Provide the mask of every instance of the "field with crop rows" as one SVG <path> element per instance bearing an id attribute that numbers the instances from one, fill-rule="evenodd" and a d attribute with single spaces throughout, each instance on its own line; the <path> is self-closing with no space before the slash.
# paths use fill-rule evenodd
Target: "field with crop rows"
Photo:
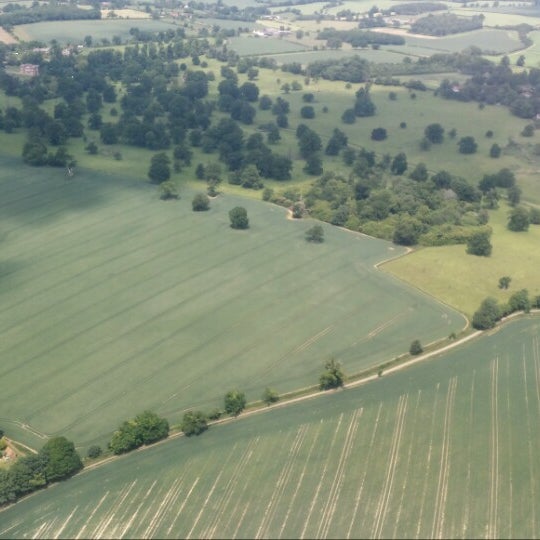
<path id="1" fill-rule="evenodd" d="M 82 445 L 109 434 L 121 420 L 149 407 L 175 421 L 187 407 L 205 408 L 220 405 L 225 391 L 239 386 L 251 400 L 258 399 L 267 384 L 282 392 L 317 383 L 323 363 L 334 354 L 351 374 L 407 350 L 413 338 L 428 342 L 464 327 L 463 317 L 375 269 L 373 264 L 404 251 L 390 244 L 328 226 L 324 245 L 307 244 L 303 234 L 314 222 L 287 220 L 285 208 L 226 195 L 214 200 L 209 213 L 191 212 L 192 192 L 186 191 L 179 202 L 160 202 L 155 188 L 139 180 L 130 182 L 82 170 L 70 181 L 61 170 L 34 170 L 5 160 L 0 178 L 2 247 L 0 265 L 0 356 L 0 391 L 3 396 L 2 417 L 27 425 L 28 444 L 41 445 L 32 432 L 64 433 Z M 235 231 L 229 228 L 228 210 L 239 204 L 247 208 L 251 224 L 250 231 Z"/>
<path id="2" fill-rule="evenodd" d="M 81 44 L 85 36 L 90 35 L 96 43 L 103 38 L 111 39 L 115 35 L 120 36 L 123 40 L 130 37 L 129 30 L 135 27 L 145 31 L 164 31 L 172 28 L 174 30 L 176 26 L 162 21 L 139 19 L 97 20 L 44 22 L 14 26 L 14 33 L 21 41 L 30 41 L 34 40 L 48 43 L 54 38 L 60 43 Z"/>
<path id="3" fill-rule="evenodd" d="M 537 537 L 540 533 L 540 468 L 537 458 L 540 447 L 540 322 L 536 319 L 523 319 L 444 355 L 359 387 L 347 389 L 216 427 L 197 439 L 178 439 L 102 466 L 22 502 L 0 514 L 0 537 L 99 538 L 128 537 L 239 538 L 455 538 Z"/>

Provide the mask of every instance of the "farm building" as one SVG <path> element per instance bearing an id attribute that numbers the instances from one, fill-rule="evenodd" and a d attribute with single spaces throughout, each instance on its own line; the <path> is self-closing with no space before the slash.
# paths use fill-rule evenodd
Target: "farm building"
<path id="1" fill-rule="evenodd" d="M 39 65 L 33 64 L 21 64 L 19 70 L 20 73 L 26 75 L 32 76 L 36 76 L 39 75 Z"/>

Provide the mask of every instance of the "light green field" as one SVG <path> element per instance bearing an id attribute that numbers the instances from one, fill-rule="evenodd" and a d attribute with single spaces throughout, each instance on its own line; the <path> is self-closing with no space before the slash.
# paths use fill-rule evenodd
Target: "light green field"
<path id="1" fill-rule="evenodd" d="M 398 538 L 532 538 L 540 535 L 539 506 L 540 468 L 537 457 L 540 439 L 540 325 L 537 319 L 523 319 L 439 358 L 384 377 L 359 388 L 341 391 L 214 428 L 197 439 L 178 439 L 120 459 L 38 494 L 0 513 L 0 537 L 9 538 Z"/>
<path id="2" fill-rule="evenodd" d="M 540 254 L 538 247 L 540 240 L 540 226 L 531 226 L 528 232 L 514 233 L 506 229 L 508 207 L 504 205 L 496 212 L 490 212 L 490 225 L 493 230 L 492 240 L 493 252 L 489 258 L 467 255 L 465 245 L 423 248 L 407 256 L 385 264 L 383 269 L 470 315 L 478 308 L 482 300 L 488 296 L 496 297 L 502 302 L 506 302 L 511 294 L 523 288 L 528 289 L 530 296 L 540 295 L 540 277 L 538 270 L 540 263 Z M 498 279 L 506 275 L 512 277 L 511 287 L 505 291 L 498 289 Z"/>
<path id="3" fill-rule="evenodd" d="M 115 35 L 120 36 L 123 40 L 130 37 L 129 30 L 135 27 L 145 31 L 159 31 L 176 28 L 176 26 L 162 21 L 139 19 L 122 19 L 120 20 L 97 20 L 75 21 L 63 21 L 45 22 L 14 26 L 14 34 L 22 41 L 28 41 L 35 40 L 47 43 L 54 39 L 61 43 L 69 43 L 73 44 L 82 43 L 85 36 L 91 35 L 96 42 L 105 37 L 110 40 Z"/>
<path id="4" fill-rule="evenodd" d="M 3 160 L 0 181 L 2 247 L 0 265 L 0 358 L 0 391 L 3 395 L 2 418 L 11 420 L 27 435 L 22 441 L 38 447 L 43 441 L 31 431 L 51 435 L 61 432 L 81 445 L 104 441 L 120 422 L 149 407 L 176 423 L 185 409 L 220 406 L 225 392 L 237 386 L 245 391 L 249 400 L 258 400 L 267 385 L 284 392 L 316 384 L 324 362 L 334 354 L 351 374 L 407 351 L 412 338 L 426 343 L 460 330 L 466 322 L 460 315 L 373 268 L 375 263 L 403 252 L 402 248 L 325 225 L 327 241 L 319 246 L 306 243 L 304 233 L 314 222 L 286 220 L 286 209 L 229 195 L 213 200 L 210 213 L 191 212 L 192 193 L 186 189 L 180 202 L 161 202 L 152 186 L 80 170 L 72 181 L 65 178 L 63 170 L 36 170 Z M 247 208 L 251 224 L 250 231 L 235 231 L 229 228 L 228 211 L 239 203 Z M 6 431 L 11 424 L 2 419 Z"/>
<path id="5" fill-rule="evenodd" d="M 345 49 L 333 50 L 329 49 L 313 51 L 313 50 L 301 52 L 286 53 L 273 56 L 269 55 L 279 63 L 299 62 L 304 65 L 309 63 L 318 61 L 339 59 L 357 55 L 371 62 L 382 63 L 395 63 L 402 62 L 406 53 L 401 53 L 399 49 L 390 50 L 382 48 L 378 50 L 367 49 L 363 50 Z M 324 45 L 324 41 L 319 41 L 318 46 Z"/>

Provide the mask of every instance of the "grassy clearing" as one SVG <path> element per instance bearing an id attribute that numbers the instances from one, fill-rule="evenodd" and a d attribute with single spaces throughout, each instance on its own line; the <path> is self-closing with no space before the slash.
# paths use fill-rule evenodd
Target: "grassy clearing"
<path id="1" fill-rule="evenodd" d="M 341 391 L 212 429 L 199 439 L 179 439 L 121 459 L 84 474 L 30 498 L 1 513 L 0 537 L 68 537 L 229 538 L 370 537 L 443 538 L 466 537 L 536 537 L 540 533 L 538 495 L 540 472 L 535 454 L 540 442 L 540 325 L 537 319 L 522 319 L 429 363 L 420 364 L 356 389 Z"/>
<path id="2" fill-rule="evenodd" d="M 495 212 L 490 212 L 490 225 L 493 229 L 492 243 L 493 252 L 490 258 L 467 255 L 464 245 L 427 248 L 420 249 L 405 257 L 386 263 L 383 268 L 389 272 L 470 315 L 477 309 L 484 298 L 490 295 L 497 298 L 504 303 L 513 292 L 526 288 L 531 296 L 540 294 L 540 277 L 538 273 L 540 262 L 540 254 L 537 248 L 540 240 L 540 228 L 532 225 L 527 233 L 514 233 L 506 229 L 508 207 L 504 206 Z M 505 291 L 498 289 L 498 279 L 504 275 L 512 276 L 511 287 Z"/>
<path id="3" fill-rule="evenodd" d="M 39 433 L 62 433 L 83 445 L 101 441 L 123 420 L 148 407 L 176 422 L 187 407 L 208 408 L 221 404 L 224 393 L 235 386 L 245 390 L 250 401 L 259 398 L 267 384 L 285 392 L 316 383 L 324 361 L 334 354 L 351 374 L 406 351 L 411 340 L 418 337 L 425 343 L 459 330 L 464 324 L 463 317 L 373 268 L 375 263 L 403 252 L 390 244 L 326 226 L 326 243 L 315 246 L 304 242 L 304 232 L 313 222 L 285 220 L 285 209 L 228 195 L 214 200 L 209 214 L 191 212 L 192 191 L 184 188 L 180 202 L 160 202 L 155 189 L 138 181 L 126 181 L 81 169 L 71 181 L 66 179 L 63 171 L 26 169 L 12 161 L 4 161 L 0 185 L 2 205 L 2 256 L 0 264 L 1 329 L 0 352 L 2 359 L 0 390 L 4 396 L 3 417 L 20 422 Z M 251 224 L 249 232 L 231 231 L 227 212 L 238 203 L 247 208 Z M 41 396 L 38 400 L 28 400 L 29 393 Z M 23 441 L 36 442 L 31 432 Z"/>
<path id="4" fill-rule="evenodd" d="M 241 56 L 266 55 L 270 55 L 276 53 L 297 52 L 306 50 L 306 46 L 301 44 L 292 42 L 285 39 L 273 38 L 265 38 L 251 36 L 247 37 L 240 37 L 230 38 L 228 41 L 230 48 L 235 51 Z"/>

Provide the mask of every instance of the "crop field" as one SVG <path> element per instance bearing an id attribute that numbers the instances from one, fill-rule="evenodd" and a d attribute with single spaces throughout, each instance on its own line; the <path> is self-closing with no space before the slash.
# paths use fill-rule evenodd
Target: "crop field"
<path id="1" fill-rule="evenodd" d="M 273 56 L 269 55 L 275 59 L 278 63 L 298 62 L 302 64 L 324 60 L 330 60 L 339 59 L 350 56 L 359 56 L 371 62 L 386 63 L 394 63 L 401 62 L 405 55 L 401 53 L 399 49 L 390 50 L 382 48 L 378 50 L 367 49 L 363 50 L 347 49 L 333 50 L 329 49 L 313 51 L 314 50 L 308 50 L 301 52 L 286 53 Z M 319 46 L 325 42 L 318 42 Z"/>
<path id="2" fill-rule="evenodd" d="M 268 55 L 278 53 L 305 51 L 307 47 L 301 44 L 289 41 L 285 39 L 273 38 L 266 38 L 250 36 L 251 37 L 240 37 L 230 38 L 228 41 L 230 48 L 235 51 L 241 56 L 262 55 Z"/>
<path id="3" fill-rule="evenodd" d="M 506 225 L 507 221 L 508 207 L 504 205 L 497 211 L 491 211 L 489 224 L 493 230 L 492 240 L 493 250 L 491 257 L 479 257 L 466 254 L 465 245 L 423 248 L 403 258 L 385 264 L 384 269 L 470 315 L 477 309 L 484 298 L 491 295 L 503 302 L 507 302 L 511 294 L 524 288 L 528 290 L 531 297 L 540 295 L 540 277 L 538 273 L 540 262 L 540 254 L 537 248 L 540 241 L 540 226 L 531 225 L 528 232 L 516 233 L 507 230 Z M 498 289 L 498 279 L 506 275 L 513 278 L 509 290 Z"/>
<path id="4" fill-rule="evenodd" d="M 21 41 L 30 41 L 34 40 L 47 43 L 55 38 L 59 43 L 82 43 L 85 36 L 91 35 L 96 42 L 105 37 L 110 40 L 115 34 L 123 39 L 130 38 L 129 30 L 134 27 L 148 31 L 159 31 L 176 27 L 166 22 L 147 19 L 120 19 L 118 20 L 97 20 L 75 21 L 63 21 L 45 22 L 14 26 L 14 33 Z"/>
<path id="5" fill-rule="evenodd" d="M 207 27 L 218 26 L 222 29 L 236 29 L 240 28 L 244 29 L 247 28 L 251 30 L 258 28 L 259 29 L 264 28 L 259 24 L 247 21 L 235 20 L 221 19 L 206 17 L 202 18 L 198 18 L 193 22 L 197 25 L 205 26 Z"/>
<path id="6" fill-rule="evenodd" d="M 177 422 L 185 408 L 207 408 L 221 405 L 224 392 L 238 386 L 254 401 L 268 385 L 282 392 L 316 384 L 324 362 L 334 354 L 350 374 L 406 351 L 414 338 L 426 343 L 460 329 L 466 324 L 460 315 L 373 268 L 375 263 L 404 252 L 391 244 L 326 226 L 326 243 L 315 246 L 304 241 L 304 232 L 314 222 L 286 220 L 286 209 L 227 195 L 213 201 L 210 213 L 191 212 L 191 192 L 186 190 L 180 202 L 160 202 L 155 188 L 138 181 L 129 182 L 82 170 L 71 180 L 65 179 L 63 171 L 26 169 L 13 161 L 4 161 L 0 180 L 2 248 L 0 267 L 0 356 L 0 391 L 3 395 L 2 415 L 26 433 L 25 443 L 40 447 L 43 434 L 65 434 L 82 446 L 104 438 L 123 420 L 149 407 Z M 247 208 L 251 223 L 250 231 L 235 231 L 229 228 L 228 211 L 239 203 Z"/>
<path id="7" fill-rule="evenodd" d="M 216 427 L 196 440 L 181 438 L 109 463 L 32 497 L 0 513 L 0 537 L 93 538 L 304 538 L 532 538 L 540 535 L 540 468 L 537 457 L 540 446 L 540 322 L 536 319 L 522 319 L 438 358 L 397 372 L 360 387 L 347 389 Z"/>

